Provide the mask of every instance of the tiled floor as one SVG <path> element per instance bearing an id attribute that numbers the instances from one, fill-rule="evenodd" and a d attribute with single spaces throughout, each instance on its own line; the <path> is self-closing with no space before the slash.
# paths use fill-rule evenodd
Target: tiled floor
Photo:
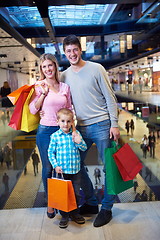
<path id="1" fill-rule="evenodd" d="M 113 211 L 113 218 L 110 223 L 102 227 L 98 228 L 93 227 L 92 223 L 93 223 L 95 216 L 90 217 L 86 217 L 86 223 L 82 225 L 79 225 L 73 222 L 70 222 L 68 228 L 64 229 L 60 229 L 58 225 L 60 218 L 59 214 L 52 220 L 47 218 L 46 213 L 46 208 L 30 208 L 24 209 L 2 210 L 0 212 L 0 240 L 27 240 L 31 239 L 38 240 L 58 240 L 62 239 L 69 240 L 86 240 L 90 239 L 97 240 L 101 239 L 102 240 L 147 240 L 159 240 L 160 234 L 160 202 L 145 202 L 141 203 L 120 203 L 114 204 Z"/>

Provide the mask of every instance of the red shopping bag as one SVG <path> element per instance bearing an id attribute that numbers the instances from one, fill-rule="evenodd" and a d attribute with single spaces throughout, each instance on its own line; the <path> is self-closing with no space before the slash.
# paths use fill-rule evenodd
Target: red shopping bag
<path id="1" fill-rule="evenodd" d="M 143 166 L 141 162 L 140 161 L 137 156 L 129 145 L 128 143 L 127 143 L 123 145 L 117 152 L 113 154 L 114 159 L 116 163 L 120 173 L 124 181 L 126 181 L 133 180 L 138 173 L 142 168 Z"/>
<path id="2" fill-rule="evenodd" d="M 77 205 L 74 191 L 73 186 L 71 180 L 67 180 L 55 178 L 48 178 L 48 206 L 53 208 L 67 212 L 69 212 L 75 209 L 77 209 Z"/>
<path id="3" fill-rule="evenodd" d="M 32 86 L 28 86 L 28 87 L 23 89 L 18 97 L 17 101 L 16 99 L 16 104 L 14 105 L 16 105 L 12 115 L 10 121 L 8 125 L 9 126 L 15 129 L 16 130 L 20 130 L 21 128 L 21 123 L 23 108 L 25 102 L 29 94 L 31 89 L 32 89 L 34 85 L 30 85 Z"/>
<path id="4" fill-rule="evenodd" d="M 18 99 L 23 92 L 28 92 L 29 93 L 31 89 L 32 89 L 34 85 L 25 85 L 21 87 L 12 92 L 8 95 L 7 96 L 14 106 L 15 104 L 16 106 L 16 103 Z"/>

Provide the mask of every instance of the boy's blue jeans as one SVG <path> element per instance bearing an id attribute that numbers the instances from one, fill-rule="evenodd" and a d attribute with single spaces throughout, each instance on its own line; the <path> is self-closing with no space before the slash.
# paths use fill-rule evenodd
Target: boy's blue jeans
<path id="1" fill-rule="evenodd" d="M 110 120 L 104 120 L 104 121 L 93 124 L 86 126 L 77 126 L 77 130 L 79 130 L 83 138 L 87 145 L 87 149 L 85 152 L 81 152 L 81 176 L 82 181 L 81 186 L 85 196 L 86 203 L 90 205 L 96 205 L 98 204 L 95 196 L 94 195 L 94 191 L 92 183 L 86 171 L 84 162 L 87 152 L 94 142 L 96 144 L 99 154 L 103 162 L 104 166 L 105 166 L 104 152 L 105 148 L 109 147 L 110 145 Z M 107 210 L 111 210 L 112 207 L 115 200 L 116 195 L 110 195 L 107 193 L 107 189 L 106 178 L 105 181 L 104 185 L 105 185 L 104 197 L 102 201 L 102 207 L 100 208 Z M 105 169 L 104 172 L 105 174 Z"/>
<path id="2" fill-rule="evenodd" d="M 50 138 L 51 134 L 58 130 L 60 128 L 57 126 L 49 126 L 39 125 L 38 130 L 37 128 L 36 143 L 37 145 L 39 150 L 42 163 L 42 179 L 44 187 L 44 190 L 46 194 L 46 198 L 47 196 L 47 178 L 51 178 L 52 177 L 52 173 L 53 169 L 51 163 L 49 162 L 48 155 L 48 149 L 50 141 Z"/>

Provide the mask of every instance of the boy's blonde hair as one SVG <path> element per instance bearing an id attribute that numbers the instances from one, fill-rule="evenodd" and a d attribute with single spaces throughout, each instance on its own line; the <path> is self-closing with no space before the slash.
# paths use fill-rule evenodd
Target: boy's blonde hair
<path id="1" fill-rule="evenodd" d="M 74 117 L 73 112 L 69 109 L 65 108 L 60 109 L 57 113 L 57 120 L 59 120 L 59 118 L 60 118 L 62 114 L 67 115 L 68 116 L 69 114 L 71 118 L 74 119 Z"/>

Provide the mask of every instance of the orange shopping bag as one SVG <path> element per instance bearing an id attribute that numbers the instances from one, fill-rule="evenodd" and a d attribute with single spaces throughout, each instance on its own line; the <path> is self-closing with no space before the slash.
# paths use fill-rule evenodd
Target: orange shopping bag
<path id="1" fill-rule="evenodd" d="M 16 105 L 15 107 L 9 123 L 8 126 L 9 126 L 15 129 L 16 130 L 20 130 L 21 128 L 21 124 L 23 109 L 23 107 L 28 96 L 30 92 L 34 87 L 34 85 L 26 85 L 28 86 L 22 89 L 21 87 L 21 91 L 20 94 L 15 95 L 16 99 L 14 103 Z M 11 94 L 15 92 L 17 91 L 12 92 Z M 10 95 L 9 93 L 8 97 Z"/>
<path id="2" fill-rule="evenodd" d="M 18 99 L 23 92 L 27 93 L 28 92 L 29 93 L 31 89 L 32 89 L 34 85 L 27 85 L 27 84 L 19 88 L 12 92 L 8 95 L 7 96 L 12 103 L 14 105 L 15 105 Z"/>
<path id="3" fill-rule="evenodd" d="M 73 186 L 71 180 L 67 180 L 55 178 L 48 178 L 48 206 L 53 208 L 67 212 L 69 212 L 77 208 L 77 205 L 74 191 Z"/>

